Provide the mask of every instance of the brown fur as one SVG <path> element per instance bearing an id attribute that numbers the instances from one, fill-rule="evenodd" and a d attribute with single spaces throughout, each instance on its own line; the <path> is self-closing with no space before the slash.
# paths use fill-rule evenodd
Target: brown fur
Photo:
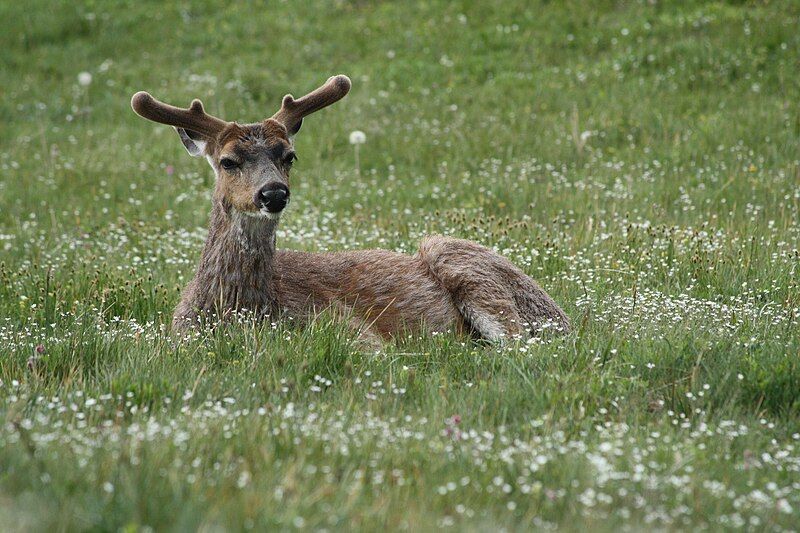
<path id="1" fill-rule="evenodd" d="M 474 242 L 449 237 L 433 236 L 422 240 L 419 256 L 429 265 L 431 271 L 451 295 L 462 316 L 485 336 L 498 338 L 507 335 L 519 335 L 532 331 L 537 331 L 548 322 L 564 331 L 569 331 L 569 320 L 560 308 L 538 284 L 507 259 Z M 490 333 L 495 325 L 499 336 Z"/>
<path id="2" fill-rule="evenodd" d="M 206 154 L 217 176 L 208 235 L 196 274 L 183 293 L 172 324 L 180 330 L 210 317 L 225 319 L 231 312 L 248 311 L 258 316 L 289 317 L 306 320 L 329 308 L 341 315 L 367 342 L 390 338 L 407 333 L 457 331 L 470 331 L 489 341 L 536 332 L 549 321 L 561 331 L 569 330 L 569 320 L 555 302 L 530 278 L 507 259 L 474 242 L 436 235 L 423 240 L 417 255 L 409 256 L 381 249 L 321 254 L 275 250 L 276 215 L 272 218 L 253 200 L 263 187 L 279 184 L 288 188 L 293 146 L 291 135 L 299 129 L 303 117 L 342 98 L 351 86 L 345 76 L 333 77 L 322 87 L 297 101 L 287 96 L 279 113 L 258 124 L 238 125 L 207 116 L 198 100 L 187 111 L 162 104 L 145 93 L 136 93 L 132 105 L 145 118 L 175 126 L 185 146 L 194 155 Z M 238 166 L 226 170 L 223 164 L 225 158 L 236 160 Z"/>

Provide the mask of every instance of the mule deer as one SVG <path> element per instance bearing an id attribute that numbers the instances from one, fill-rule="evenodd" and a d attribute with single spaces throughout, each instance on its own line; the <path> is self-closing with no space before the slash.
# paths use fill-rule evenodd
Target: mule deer
<path id="1" fill-rule="evenodd" d="M 293 141 L 305 117 L 344 98 L 352 84 L 343 74 L 329 78 L 325 84 L 302 98 L 284 97 L 280 109 L 273 116 L 255 124 L 238 124 L 207 115 L 200 100 L 194 100 L 186 110 L 161 103 L 144 91 L 134 94 L 131 104 L 134 111 L 148 120 L 173 126 L 190 155 L 206 157 L 216 175 L 209 230 L 195 277 L 186 287 L 174 315 L 173 328 L 182 329 L 214 315 L 220 319 L 242 310 L 261 315 L 310 318 L 324 308 L 343 314 L 364 341 L 375 343 L 406 333 L 429 331 L 468 332 L 490 341 L 536 331 L 548 322 L 561 331 L 569 330 L 569 321 L 561 309 L 534 281 L 505 258 L 474 242 L 442 236 L 425 238 L 414 257 L 381 249 L 332 253 L 308 253 L 276 249 L 276 229 L 280 215 L 290 200 L 289 175 L 295 155 Z"/>

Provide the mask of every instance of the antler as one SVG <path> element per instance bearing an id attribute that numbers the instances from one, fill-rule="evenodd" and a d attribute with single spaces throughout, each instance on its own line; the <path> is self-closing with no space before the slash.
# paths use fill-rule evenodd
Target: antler
<path id="1" fill-rule="evenodd" d="M 216 137 L 219 132 L 227 126 L 227 122 L 207 114 L 204 110 L 202 102 L 195 98 L 188 109 L 177 108 L 159 101 L 146 92 L 141 91 L 132 96 L 131 105 L 134 111 L 142 117 L 152 121 L 193 131 L 212 139 Z"/>
<path id="2" fill-rule="evenodd" d="M 351 80 L 346 75 L 338 75 L 329 78 L 325 84 L 312 92 L 296 100 L 290 94 L 283 97 L 281 109 L 271 117 L 285 126 L 290 134 L 296 133 L 300 128 L 304 117 L 336 102 L 341 99 L 351 90 Z"/>

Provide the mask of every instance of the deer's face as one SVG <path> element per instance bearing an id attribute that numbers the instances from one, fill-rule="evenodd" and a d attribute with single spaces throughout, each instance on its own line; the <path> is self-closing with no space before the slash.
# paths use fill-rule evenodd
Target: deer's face
<path id="1" fill-rule="evenodd" d="M 340 75 L 332 77 L 322 86 L 296 101 L 290 94 L 284 97 L 280 110 L 271 117 L 259 123 L 246 125 L 228 122 L 207 114 L 199 100 L 194 100 L 189 108 L 183 109 L 159 102 L 146 92 L 135 93 L 131 102 L 134 111 L 146 119 L 173 126 L 188 152 L 194 156 L 206 156 L 217 176 L 215 198 L 226 206 L 241 213 L 257 217 L 277 218 L 289 201 L 289 172 L 295 157 L 292 138 L 299 131 L 304 117 L 341 99 L 349 92 L 351 85 L 349 78 Z"/>
<path id="2" fill-rule="evenodd" d="M 284 126 L 271 118 L 260 123 L 248 125 L 229 124 L 212 143 L 192 138 L 188 131 L 176 128 L 184 145 L 191 155 L 204 155 L 216 173 L 215 199 L 227 207 L 244 214 L 257 217 L 278 218 L 290 200 L 289 172 L 296 157 L 292 142 Z"/>

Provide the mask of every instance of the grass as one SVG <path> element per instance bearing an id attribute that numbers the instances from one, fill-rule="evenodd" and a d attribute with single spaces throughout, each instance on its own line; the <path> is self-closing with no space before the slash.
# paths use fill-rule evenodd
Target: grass
<path id="1" fill-rule="evenodd" d="M 4 530 L 417 529 L 715 529 L 794 530 L 800 517 L 800 159 L 799 6 L 794 2 L 501 2 L 273 2 L 267 3 L 35 2 L 0 4 L 0 122 L 0 524 Z M 473 239 L 506 254 L 541 283 L 568 312 L 577 330 L 564 338 L 487 348 L 450 336 L 401 340 L 377 354 L 363 353 L 341 325 L 324 317 L 307 329 L 245 322 L 178 342 L 166 331 L 180 288 L 191 277 L 204 237 L 213 177 L 203 161 L 187 157 L 173 132 L 135 117 L 127 102 L 141 88 L 180 106 L 199 96 L 211 113 L 248 122 L 273 114 L 285 92 L 302 93 L 339 72 L 350 74 L 355 86 L 346 100 L 308 120 L 298 137 L 292 208 L 282 222 L 278 246 L 317 251 L 378 247 L 413 252 L 421 235 L 437 232 Z M 348 134 L 364 130 L 358 169 Z M 88 86 L 77 82 L 82 71 L 92 75 Z"/>

